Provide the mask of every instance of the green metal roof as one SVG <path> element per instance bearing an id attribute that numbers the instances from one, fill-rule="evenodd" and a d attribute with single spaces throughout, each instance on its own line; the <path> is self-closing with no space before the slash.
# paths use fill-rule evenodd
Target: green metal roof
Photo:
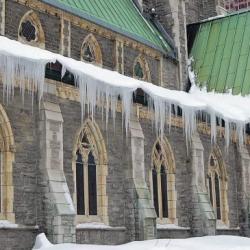
<path id="1" fill-rule="evenodd" d="M 92 22 L 138 41 L 144 44 L 153 48 L 161 51 L 165 53 L 171 51 L 169 44 L 165 41 L 158 31 L 149 21 L 145 19 L 135 5 L 134 6 L 133 0 L 42 0 L 46 3 L 66 11 L 74 14 Z"/>
<path id="2" fill-rule="evenodd" d="M 209 91 L 215 90 L 217 92 L 226 92 L 231 89 L 233 94 L 237 94 L 246 95 L 250 94 L 250 11 L 236 14 L 201 23 L 190 54 L 194 59 L 194 70 L 197 75 L 198 81 L 202 86 L 206 86 Z"/>

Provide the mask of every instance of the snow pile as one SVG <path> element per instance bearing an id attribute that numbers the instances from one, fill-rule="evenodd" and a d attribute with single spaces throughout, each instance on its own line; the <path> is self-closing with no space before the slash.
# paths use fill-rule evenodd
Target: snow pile
<path id="1" fill-rule="evenodd" d="M 137 242 L 133 242 L 126 244 L 118 246 L 87 245 L 67 244 L 63 244 L 53 245 L 49 243 L 44 234 L 42 234 L 37 236 L 35 247 L 34 246 L 33 250 L 107 250 L 111 249 L 116 250 L 170 250 L 201 250 L 199 249 L 208 250 L 249 250 L 250 244 L 250 239 L 248 238 L 233 236 L 210 236 L 194 238 L 184 239 L 171 239 L 153 240 Z"/>
<path id="2" fill-rule="evenodd" d="M 100 68 L 96 66 L 59 55 L 48 51 L 22 44 L 16 41 L 10 40 L 4 37 L 0 37 L 0 75 L 2 78 L 4 89 L 4 95 L 8 102 L 14 95 L 14 85 L 19 82 L 20 90 L 24 99 L 24 91 L 27 86 L 32 95 L 37 91 L 39 103 L 41 99 L 44 91 L 44 74 L 46 64 L 58 62 L 62 63 L 62 78 L 67 70 L 73 73 L 75 78 L 76 84 L 79 88 L 82 112 L 82 118 L 86 111 L 94 118 L 97 103 L 106 109 L 106 121 L 108 121 L 109 113 L 115 118 L 118 99 L 120 99 L 122 104 L 122 112 L 127 132 L 128 128 L 131 110 L 133 93 L 139 88 L 143 90 L 148 95 L 149 109 L 154 115 L 156 131 L 162 135 L 167 124 L 171 128 L 171 121 L 172 113 L 177 113 L 177 107 L 182 108 L 182 115 L 187 141 L 189 141 L 196 128 L 196 122 L 197 114 L 205 111 L 212 120 L 211 136 L 212 140 L 216 141 L 216 117 L 225 120 L 226 128 L 226 140 L 228 146 L 231 135 L 230 131 L 234 127 L 239 137 L 239 143 L 242 144 L 244 139 L 245 124 L 250 121 L 250 113 L 249 109 L 250 99 L 241 97 L 233 97 L 230 95 L 219 95 L 202 91 L 193 86 L 190 93 L 179 91 L 169 90 L 152 84 L 127 77 L 116 72 Z M 195 84 L 195 74 L 189 69 L 190 78 Z"/>

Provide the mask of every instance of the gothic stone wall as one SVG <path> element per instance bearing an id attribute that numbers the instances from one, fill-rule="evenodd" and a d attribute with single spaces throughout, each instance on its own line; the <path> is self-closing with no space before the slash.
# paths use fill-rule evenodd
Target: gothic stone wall
<path id="1" fill-rule="evenodd" d="M 39 231 L 34 229 L 36 225 L 40 225 L 42 230 L 43 205 L 42 202 L 43 198 L 42 193 L 38 186 L 40 174 L 38 170 L 39 161 L 40 157 L 39 150 L 38 115 L 38 108 L 35 103 L 32 112 L 31 101 L 32 101 L 30 96 L 26 96 L 24 105 L 21 98 L 17 93 L 14 99 L 7 106 L 2 98 L 2 83 L 0 91 L 1 93 L 0 102 L 3 106 L 9 118 L 14 136 L 15 146 L 15 160 L 13 164 L 13 174 L 14 196 L 13 207 L 15 215 L 15 223 L 20 225 L 25 229 L 10 229 L 0 230 L 0 249 L 22 250 L 29 249 L 34 242 L 35 237 L 38 232 Z"/>

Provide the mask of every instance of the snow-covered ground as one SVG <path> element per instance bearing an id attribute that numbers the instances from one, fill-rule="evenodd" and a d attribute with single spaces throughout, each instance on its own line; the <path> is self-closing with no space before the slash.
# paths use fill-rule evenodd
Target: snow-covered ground
<path id="1" fill-rule="evenodd" d="M 110 250 L 108 249 L 115 250 L 250 250 L 250 238 L 239 237 L 235 236 L 209 236 L 193 238 L 185 239 L 169 239 L 153 240 L 137 242 L 133 242 L 122 245 L 116 246 L 89 245 L 63 244 L 53 245 L 49 243 L 44 234 L 41 234 L 37 236 L 36 244 L 32 250 Z"/>

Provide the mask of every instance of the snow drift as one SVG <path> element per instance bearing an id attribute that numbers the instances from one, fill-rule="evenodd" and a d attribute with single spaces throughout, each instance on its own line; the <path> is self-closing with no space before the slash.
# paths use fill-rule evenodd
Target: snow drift
<path id="1" fill-rule="evenodd" d="M 250 239 L 248 238 L 233 236 L 209 236 L 193 238 L 183 239 L 169 239 L 153 240 L 137 242 L 133 242 L 122 245 L 116 246 L 92 245 L 63 244 L 54 245 L 50 244 L 44 234 L 37 235 L 35 246 L 32 250 L 110 250 L 108 249 L 117 250 L 173 250 L 201 250 L 199 249 L 208 250 L 250 250 Z"/>
<path id="2" fill-rule="evenodd" d="M 97 102 L 102 104 L 106 109 L 106 121 L 110 112 L 115 120 L 116 109 L 118 100 L 121 99 L 123 119 L 125 123 L 126 131 L 128 130 L 130 114 L 132 105 L 133 92 L 140 88 L 148 95 L 149 109 L 154 115 L 156 131 L 162 135 L 167 125 L 171 128 L 171 121 L 172 113 L 176 113 L 177 107 L 181 108 L 186 137 L 189 141 L 196 128 L 197 113 L 206 112 L 211 121 L 211 135 L 212 141 L 216 141 L 216 118 L 223 119 L 225 123 L 225 134 L 227 145 L 229 144 L 232 130 L 236 131 L 240 144 L 244 144 L 245 126 L 250 120 L 250 97 L 233 96 L 229 94 L 221 94 L 209 93 L 198 89 L 194 83 L 190 93 L 179 91 L 170 90 L 125 76 L 113 71 L 107 70 L 87 63 L 62 56 L 48 51 L 22 44 L 4 37 L 0 37 L 0 76 L 2 77 L 4 96 L 8 103 L 14 95 L 15 87 L 18 82 L 23 99 L 24 97 L 25 88 L 29 89 L 31 94 L 37 93 L 39 102 L 43 96 L 45 68 L 47 63 L 54 63 L 57 61 L 62 64 L 62 78 L 67 70 L 74 74 L 76 86 L 79 88 L 82 113 L 87 112 L 94 117 Z M 195 80 L 193 72 L 189 70 L 191 82 Z"/>

